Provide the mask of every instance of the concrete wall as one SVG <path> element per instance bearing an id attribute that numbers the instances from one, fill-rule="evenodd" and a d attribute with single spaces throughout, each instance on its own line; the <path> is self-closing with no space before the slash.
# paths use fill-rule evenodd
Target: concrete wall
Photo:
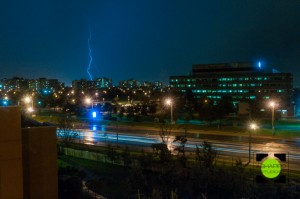
<path id="1" fill-rule="evenodd" d="M 23 151 L 23 161 L 24 183 L 24 199 L 39 199 L 41 198 L 46 199 L 54 199 L 58 198 L 58 188 L 57 167 L 56 132 L 56 127 L 35 127 L 33 128 L 26 128 L 22 129 Z"/>
<path id="2" fill-rule="evenodd" d="M 0 199 L 19 199 L 23 198 L 23 185 L 22 162 L 22 155 L 21 132 L 21 118 L 20 109 L 17 107 L 0 107 Z"/>

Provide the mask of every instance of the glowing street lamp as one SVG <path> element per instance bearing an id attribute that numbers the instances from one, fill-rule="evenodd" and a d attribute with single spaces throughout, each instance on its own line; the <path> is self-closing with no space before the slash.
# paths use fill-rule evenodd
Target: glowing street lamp
<path id="1" fill-rule="evenodd" d="M 24 102 L 28 104 L 31 103 L 31 107 L 33 110 L 33 99 L 31 97 L 27 96 L 24 98 Z"/>
<path id="2" fill-rule="evenodd" d="M 24 97 L 23 101 L 27 104 L 29 104 L 29 107 L 27 107 L 27 112 L 29 113 L 33 113 L 34 111 L 33 102 L 33 98 L 29 96 L 25 96 L 27 97 Z M 31 103 L 31 107 L 30 105 Z"/>
<path id="3" fill-rule="evenodd" d="M 170 105 L 171 113 L 171 124 L 175 123 L 173 121 L 173 103 L 172 98 L 171 100 L 170 98 L 166 100 L 166 104 L 169 105 Z"/>
<path id="4" fill-rule="evenodd" d="M 244 166 L 248 166 L 246 165 L 250 164 L 251 160 L 251 150 L 252 136 L 252 131 L 255 131 L 257 128 L 258 130 L 258 128 L 257 124 L 253 122 L 253 124 L 252 122 L 249 126 L 249 158 L 248 163 Z"/>
<path id="5" fill-rule="evenodd" d="M 92 110 L 93 108 L 93 102 L 91 98 L 86 98 L 85 100 L 86 104 L 89 104 L 87 105 L 91 104 L 92 106 Z"/>
<path id="6" fill-rule="evenodd" d="M 32 113 L 34 111 L 33 107 L 28 107 L 27 111 L 30 113 Z"/>
<path id="7" fill-rule="evenodd" d="M 274 101 L 271 101 L 270 104 L 269 104 L 272 109 L 272 135 L 274 136 L 275 135 L 274 120 L 274 113 L 275 105 L 276 105 Z"/>

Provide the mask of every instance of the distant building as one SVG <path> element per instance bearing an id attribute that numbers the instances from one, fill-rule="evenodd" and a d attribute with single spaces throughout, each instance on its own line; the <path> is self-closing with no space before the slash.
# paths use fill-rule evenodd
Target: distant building
<path id="1" fill-rule="evenodd" d="M 228 96 L 232 98 L 234 104 L 236 105 L 240 102 L 248 102 L 254 100 L 276 100 L 280 104 L 280 108 L 289 110 L 289 114 L 293 114 L 293 102 L 292 98 L 293 94 L 293 77 L 291 73 L 281 73 L 275 70 L 269 72 L 261 67 L 261 65 L 255 65 L 248 63 L 223 63 L 219 64 L 201 64 L 193 65 L 191 75 L 183 76 L 170 76 L 170 87 L 184 93 L 188 91 L 192 92 L 196 99 L 203 99 L 207 98 L 217 102 L 224 96 Z"/>
<path id="2" fill-rule="evenodd" d="M 104 78 L 96 78 L 95 81 L 96 83 L 95 84 L 96 88 L 111 88 L 113 86 L 113 82 L 111 78 L 107 78 L 103 77 Z"/>
<path id="3" fill-rule="evenodd" d="M 72 83 L 72 88 L 77 91 L 82 91 L 91 89 L 95 89 L 96 87 L 96 82 L 91 80 L 81 79 L 79 80 L 73 80 Z"/>
<path id="4" fill-rule="evenodd" d="M 58 91 L 64 88 L 64 84 L 60 82 L 56 79 L 39 78 L 39 79 L 34 80 L 30 80 L 29 83 L 29 88 L 36 91 L 43 91 L 41 92 L 49 91 L 53 92 Z"/>
<path id="5" fill-rule="evenodd" d="M 1 87 L 3 90 L 10 91 L 15 91 L 28 90 L 29 88 L 29 81 L 30 80 L 19 77 L 14 77 L 10 79 L 2 79 L 1 82 Z"/>
<path id="6" fill-rule="evenodd" d="M 132 89 L 134 88 L 138 88 L 142 85 L 141 84 L 138 80 L 132 79 L 127 80 L 119 81 L 119 87 L 127 89 L 126 88 Z"/>
<path id="7" fill-rule="evenodd" d="M 29 90 L 32 91 L 41 91 L 45 90 L 54 92 L 60 90 L 64 87 L 64 84 L 56 79 L 38 78 L 40 79 L 26 79 L 18 77 L 14 77 L 10 79 L 2 79 L 1 82 L 1 86 L 3 90 L 10 91 L 21 91 L 25 92 Z"/>
<path id="8" fill-rule="evenodd" d="M 163 82 L 157 81 L 153 82 L 145 81 L 142 85 L 142 87 L 151 88 L 153 90 L 161 90 L 163 87 Z"/>
<path id="9" fill-rule="evenodd" d="M 79 91 L 93 90 L 100 89 L 111 88 L 113 85 L 112 79 L 103 77 L 105 78 L 95 78 L 95 80 L 85 80 L 87 79 L 73 80 L 72 82 L 72 86 L 74 90 Z"/>

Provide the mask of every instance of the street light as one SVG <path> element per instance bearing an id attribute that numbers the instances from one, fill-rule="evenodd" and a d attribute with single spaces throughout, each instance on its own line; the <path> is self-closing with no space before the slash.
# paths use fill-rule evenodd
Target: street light
<path id="1" fill-rule="evenodd" d="M 171 113 L 171 124 L 175 123 L 173 121 L 173 106 L 172 108 L 173 104 L 172 98 L 171 100 L 170 98 L 166 100 L 166 104 L 169 105 L 170 105 Z"/>
<path id="2" fill-rule="evenodd" d="M 270 104 L 269 104 L 272 109 L 272 135 L 274 136 L 275 135 L 274 120 L 274 113 L 275 105 L 276 105 L 274 101 L 271 101 Z"/>
<path id="3" fill-rule="evenodd" d="M 86 98 L 85 101 L 88 105 L 91 104 L 92 106 L 92 110 L 93 108 L 93 102 L 91 98 Z"/>
<path id="4" fill-rule="evenodd" d="M 29 105 L 28 109 L 27 107 L 27 112 L 31 114 L 34 112 L 33 103 L 33 98 L 29 96 L 25 96 L 27 97 L 23 97 L 25 98 L 23 99 L 26 104 L 30 104 L 31 102 L 31 106 Z"/>
<path id="5" fill-rule="evenodd" d="M 257 124 L 253 122 L 253 124 L 252 122 L 249 126 L 249 157 L 248 164 L 247 162 L 245 166 L 248 166 L 246 165 L 250 164 L 251 160 L 251 150 L 252 136 L 252 131 L 255 131 L 257 128 L 258 130 L 258 128 Z"/>
<path id="6" fill-rule="evenodd" d="M 31 103 L 31 107 L 33 110 L 33 99 L 31 97 L 27 96 L 24 98 L 25 103 L 27 103 L 27 104 Z"/>

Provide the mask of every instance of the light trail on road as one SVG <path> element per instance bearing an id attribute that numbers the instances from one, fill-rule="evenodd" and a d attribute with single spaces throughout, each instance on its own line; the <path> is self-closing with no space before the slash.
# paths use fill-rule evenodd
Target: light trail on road
<path id="1" fill-rule="evenodd" d="M 78 129 L 75 131 L 79 132 L 79 141 L 85 144 L 100 145 L 102 146 L 108 143 L 117 143 L 121 145 L 130 145 L 136 147 L 147 148 L 150 150 L 151 145 L 154 144 L 161 143 L 161 139 L 159 135 L 147 134 L 132 134 L 125 132 L 121 132 L 111 131 L 106 128 L 103 128 L 95 130 L 83 129 Z M 235 137 L 231 142 L 230 139 L 223 140 L 223 135 L 219 139 L 215 134 L 212 140 L 201 138 L 188 138 L 188 141 L 185 145 L 187 152 L 191 152 L 195 151 L 196 147 L 200 148 L 204 140 L 205 140 L 211 143 L 213 148 L 217 151 L 218 155 L 230 156 L 243 159 L 247 159 L 249 154 L 248 141 L 247 139 L 241 139 L 240 138 L 238 142 Z M 251 148 L 251 154 L 260 153 L 284 153 L 288 154 L 290 164 L 294 170 L 300 170 L 299 163 L 300 165 L 300 150 L 298 144 L 299 140 L 292 142 L 289 140 L 280 140 L 271 138 L 264 140 L 254 139 Z M 173 152 L 174 148 L 180 146 L 180 143 L 174 142 L 172 141 L 176 138 L 173 136 L 169 137 L 168 147 Z"/>

